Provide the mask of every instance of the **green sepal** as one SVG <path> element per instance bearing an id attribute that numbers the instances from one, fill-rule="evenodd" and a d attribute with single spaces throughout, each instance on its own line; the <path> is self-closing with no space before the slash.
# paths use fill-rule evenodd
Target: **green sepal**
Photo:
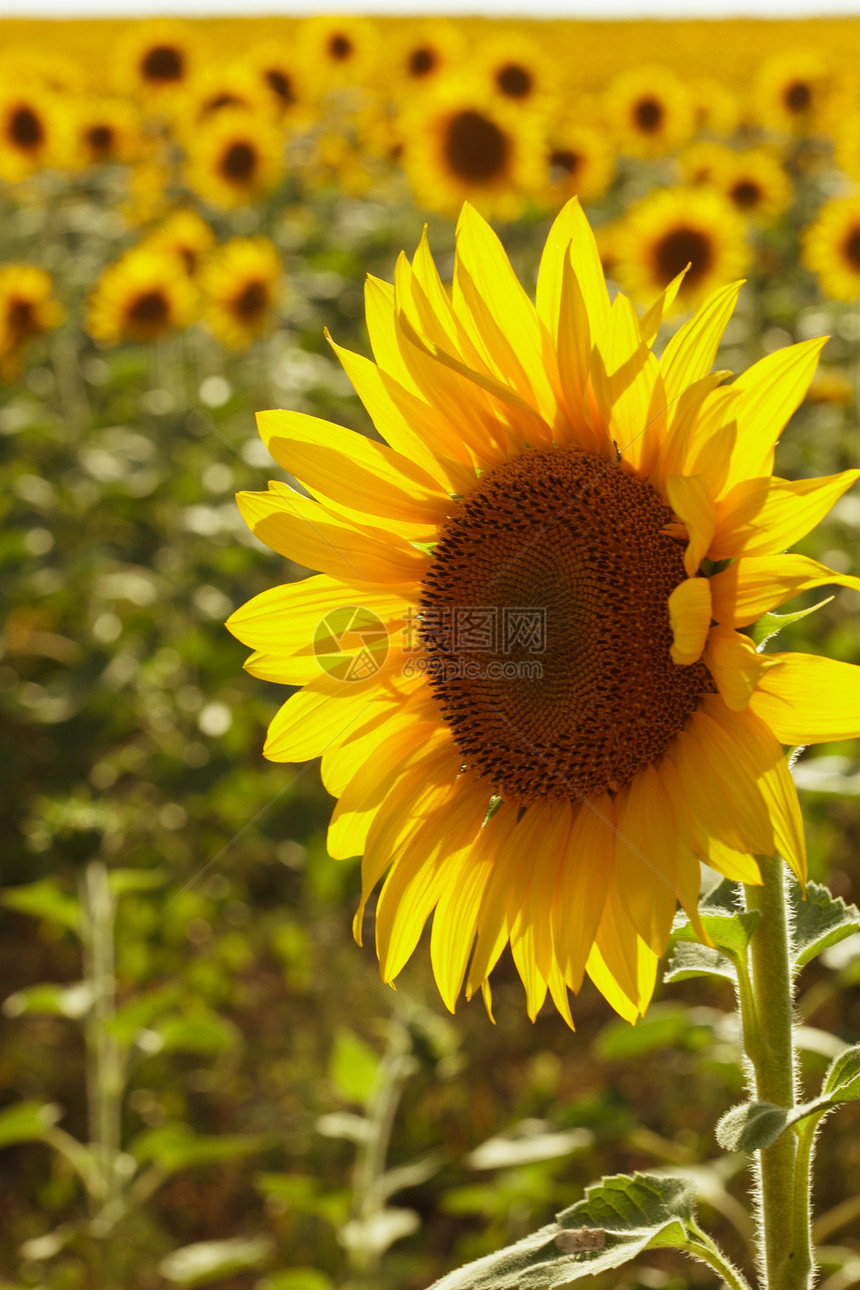
<path id="1" fill-rule="evenodd" d="M 648 1248 L 679 1247 L 694 1251 L 696 1241 L 688 1226 L 692 1219 L 696 1185 L 684 1177 L 638 1174 L 608 1176 L 587 1189 L 584 1199 L 557 1215 L 556 1221 L 513 1245 L 456 1270 L 435 1283 L 431 1290 L 553 1290 L 575 1280 L 617 1268 Z"/>
<path id="2" fill-rule="evenodd" d="M 786 614 L 780 614 L 766 613 L 752 626 L 751 635 L 758 651 L 762 651 L 765 644 L 776 636 L 783 628 L 812 614 L 830 602 L 835 597 L 829 596 L 814 605 L 804 609 Z"/>

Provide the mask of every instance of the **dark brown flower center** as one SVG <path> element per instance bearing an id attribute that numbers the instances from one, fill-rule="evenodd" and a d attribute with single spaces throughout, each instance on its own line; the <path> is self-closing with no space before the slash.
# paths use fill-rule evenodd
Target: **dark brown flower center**
<path id="1" fill-rule="evenodd" d="M 787 108 L 791 113 L 801 114 L 809 110 L 812 102 L 812 89 L 807 81 L 797 80 L 792 83 L 785 89 L 783 97 Z"/>
<path id="2" fill-rule="evenodd" d="M 856 227 L 850 231 L 843 244 L 843 252 L 846 260 L 853 271 L 860 272 L 860 227 Z"/>
<path id="3" fill-rule="evenodd" d="M 550 178 L 557 181 L 563 178 L 572 178 L 581 168 L 584 160 L 581 154 L 569 149 L 557 149 L 552 151 L 549 157 Z"/>
<path id="4" fill-rule="evenodd" d="M 158 289 L 143 292 L 134 298 L 129 307 L 126 315 L 128 328 L 134 335 L 149 336 L 155 335 L 164 328 L 168 321 L 170 313 L 169 304 L 163 292 Z"/>
<path id="5" fill-rule="evenodd" d="M 438 62 L 438 57 L 435 50 L 430 47 L 420 47 L 412 51 L 408 61 L 409 76 L 420 79 L 426 76 L 434 70 Z"/>
<path id="6" fill-rule="evenodd" d="M 251 323 L 257 321 L 267 308 L 269 301 L 269 293 L 266 284 L 257 280 L 248 282 L 234 300 L 234 310 L 238 318 L 247 323 Z"/>
<path id="7" fill-rule="evenodd" d="M 185 61 L 183 53 L 175 47 L 168 45 L 159 45 L 150 49 L 145 56 L 141 64 L 141 73 L 145 81 L 157 83 L 169 83 L 181 80 L 184 73 Z"/>
<path id="8" fill-rule="evenodd" d="M 20 106 L 13 112 L 10 122 L 10 136 L 15 145 L 25 150 L 34 150 L 44 141 L 44 127 L 39 117 L 30 107 Z"/>
<path id="9" fill-rule="evenodd" d="M 257 152 L 249 142 L 239 140 L 230 144 L 223 155 L 221 168 L 224 175 L 228 180 L 239 182 L 250 180 L 256 170 L 257 162 Z"/>
<path id="10" fill-rule="evenodd" d="M 429 682 L 466 764 L 484 774 L 496 793 L 523 806 L 545 797 L 574 799 L 621 787 L 661 755 L 712 684 L 704 663 L 676 667 L 670 656 L 669 594 L 685 577 L 681 547 L 663 532 L 672 515 L 651 486 L 598 456 L 569 449 L 525 453 L 486 475 L 455 511 L 444 530 L 422 589 L 420 635 L 427 653 Z"/>
<path id="11" fill-rule="evenodd" d="M 743 179 L 733 185 L 729 194 L 732 201 L 740 210 L 752 210 L 760 203 L 762 196 L 761 187 L 751 179 Z"/>
<path id="12" fill-rule="evenodd" d="M 11 299 L 7 307 L 7 324 L 14 344 L 19 345 L 38 333 L 40 329 L 32 301 L 26 298 L 16 297 Z"/>
<path id="13" fill-rule="evenodd" d="M 500 91 L 508 97 L 516 99 L 527 97 L 531 93 L 533 86 L 533 76 L 527 68 L 515 63 L 510 63 L 500 69 L 496 78 L 497 85 Z"/>
<path id="14" fill-rule="evenodd" d="M 280 69 L 270 68 L 265 73 L 266 82 L 272 90 L 285 104 L 289 105 L 296 101 L 291 81 L 288 75 Z"/>
<path id="15" fill-rule="evenodd" d="M 657 132 L 660 128 L 664 115 L 664 106 L 658 99 L 649 96 L 638 101 L 634 108 L 634 117 L 637 127 L 644 133 L 649 134 Z"/>
<path id="16" fill-rule="evenodd" d="M 496 123 L 475 110 L 465 110 L 460 112 L 450 121 L 445 142 L 445 156 L 452 172 L 458 179 L 476 183 L 489 183 L 497 179 L 505 172 L 511 152 L 510 140 Z"/>
<path id="17" fill-rule="evenodd" d="M 345 34 L 335 34 L 330 39 L 328 43 L 328 48 L 330 56 L 337 62 L 342 62 L 347 60 L 352 56 L 354 49 L 352 41 Z"/>
<path id="18" fill-rule="evenodd" d="M 695 286 L 710 270 L 713 264 L 714 252 L 712 240 L 701 229 L 681 225 L 667 233 L 655 244 L 654 255 L 658 280 L 664 284 L 668 284 L 689 265 L 689 269 L 684 280 L 685 288 Z"/>
<path id="19" fill-rule="evenodd" d="M 86 142 L 92 155 L 98 159 L 105 159 L 114 149 L 114 132 L 111 126 L 104 124 L 91 126 L 86 133 Z"/>

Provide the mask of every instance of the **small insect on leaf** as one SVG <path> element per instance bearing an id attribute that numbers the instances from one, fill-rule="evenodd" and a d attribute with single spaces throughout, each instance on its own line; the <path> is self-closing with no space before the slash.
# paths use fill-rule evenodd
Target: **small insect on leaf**
<path id="1" fill-rule="evenodd" d="M 597 1251 L 604 1250 L 606 1243 L 606 1230 L 589 1228 L 584 1225 L 578 1230 L 563 1230 L 555 1235 L 555 1244 L 562 1252 L 571 1253 Z"/>

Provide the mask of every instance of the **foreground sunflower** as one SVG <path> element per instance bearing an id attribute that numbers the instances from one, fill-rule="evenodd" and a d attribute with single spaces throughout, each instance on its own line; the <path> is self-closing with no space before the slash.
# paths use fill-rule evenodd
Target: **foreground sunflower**
<path id="1" fill-rule="evenodd" d="M 265 753 L 273 761 L 294 762 L 321 755 L 323 780 L 338 799 L 327 840 L 333 857 L 364 856 L 356 936 L 361 937 L 366 903 L 387 871 L 376 909 L 376 940 L 383 978 L 396 978 L 433 913 L 431 958 L 443 1000 L 452 1009 L 461 987 L 489 995 L 489 975 L 509 942 L 533 1018 L 548 994 L 571 1025 L 568 990 L 578 991 L 586 973 L 623 1017 L 634 1020 L 647 1006 L 678 901 L 695 920 L 701 858 L 734 880 L 761 881 L 755 855 L 782 855 L 802 881 L 806 870 L 802 822 L 782 745 L 854 736 L 860 731 L 860 668 L 803 654 L 759 654 L 743 628 L 805 587 L 860 582 L 783 550 L 811 529 L 860 473 L 793 482 L 770 476 L 776 439 L 810 383 L 822 341 L 808 341 L 767 357 L 726 388 L 711 367 L 741 284 L 720 289 L 669 341 L 659 362 L 650 347 L 678 280 L 640 319 L 621 293 L 610 304 L 594 238 L 576 201 L 554 223 L 540 265 L 536 308 L 517 281 L 497 237 L 468 205 L 460 215 L 452 295 L 446 294 L 424 239 L 412 264 L 400 257 L 393 286 L 369 279 L 366 315 L 377 363 L 336 350 L 386 444 L 296 412 L 261 413 L 260 430 L 273 458 L 305 485 L 308 496 L 281 483 L 238 497 L 244 518 L 263 543 L 320 574 L 264 593 L 231 616 L 230 631 L 256 651 L 246 666 L 256 675 L 304 688 L 285 703 L 271 724 Z"/>

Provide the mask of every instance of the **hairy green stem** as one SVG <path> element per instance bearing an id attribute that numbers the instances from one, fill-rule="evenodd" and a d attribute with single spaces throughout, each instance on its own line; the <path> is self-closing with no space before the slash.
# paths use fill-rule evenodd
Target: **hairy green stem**
<path id="1" fill-rule="evenodd" d="M 694 1220 L 688 1220 L 688 1227 L 696 1238 L 694 1242 L 684 1244 L 681 1248 L 710 1266 L 718 1273 L 729 1290 L 750 1290 L 749 1284 L 737 1268 L 729 1261 L 710 1236 L 702 1230 Z"/>
<path id="2" fill-rule="evenodd" d="M 793 1039 L 793 991 L 789 948 L 787 895 L 784 888 L 783 863 L 779 858 L 759 857 L 763 885 L 745 887 L 747 907 L 762 914 L 750 941 L 752 1000 L 741 997 L 742 1014 L 754 1008 L 754 1016 L 743 1016 L 744 1035 L 754 1070 L 754 1099 L 790 1109 L 795 1106 L 796 1084 L 795 1055 Z M 767 1290 L 809 1290 L 813 1268 L 808 1213 L 799 1225 L 796 1201 L 797 1135 L 785 1131 L 772 1146 L 757 1153 L 757 1190 L 760 1257 Z"/>

